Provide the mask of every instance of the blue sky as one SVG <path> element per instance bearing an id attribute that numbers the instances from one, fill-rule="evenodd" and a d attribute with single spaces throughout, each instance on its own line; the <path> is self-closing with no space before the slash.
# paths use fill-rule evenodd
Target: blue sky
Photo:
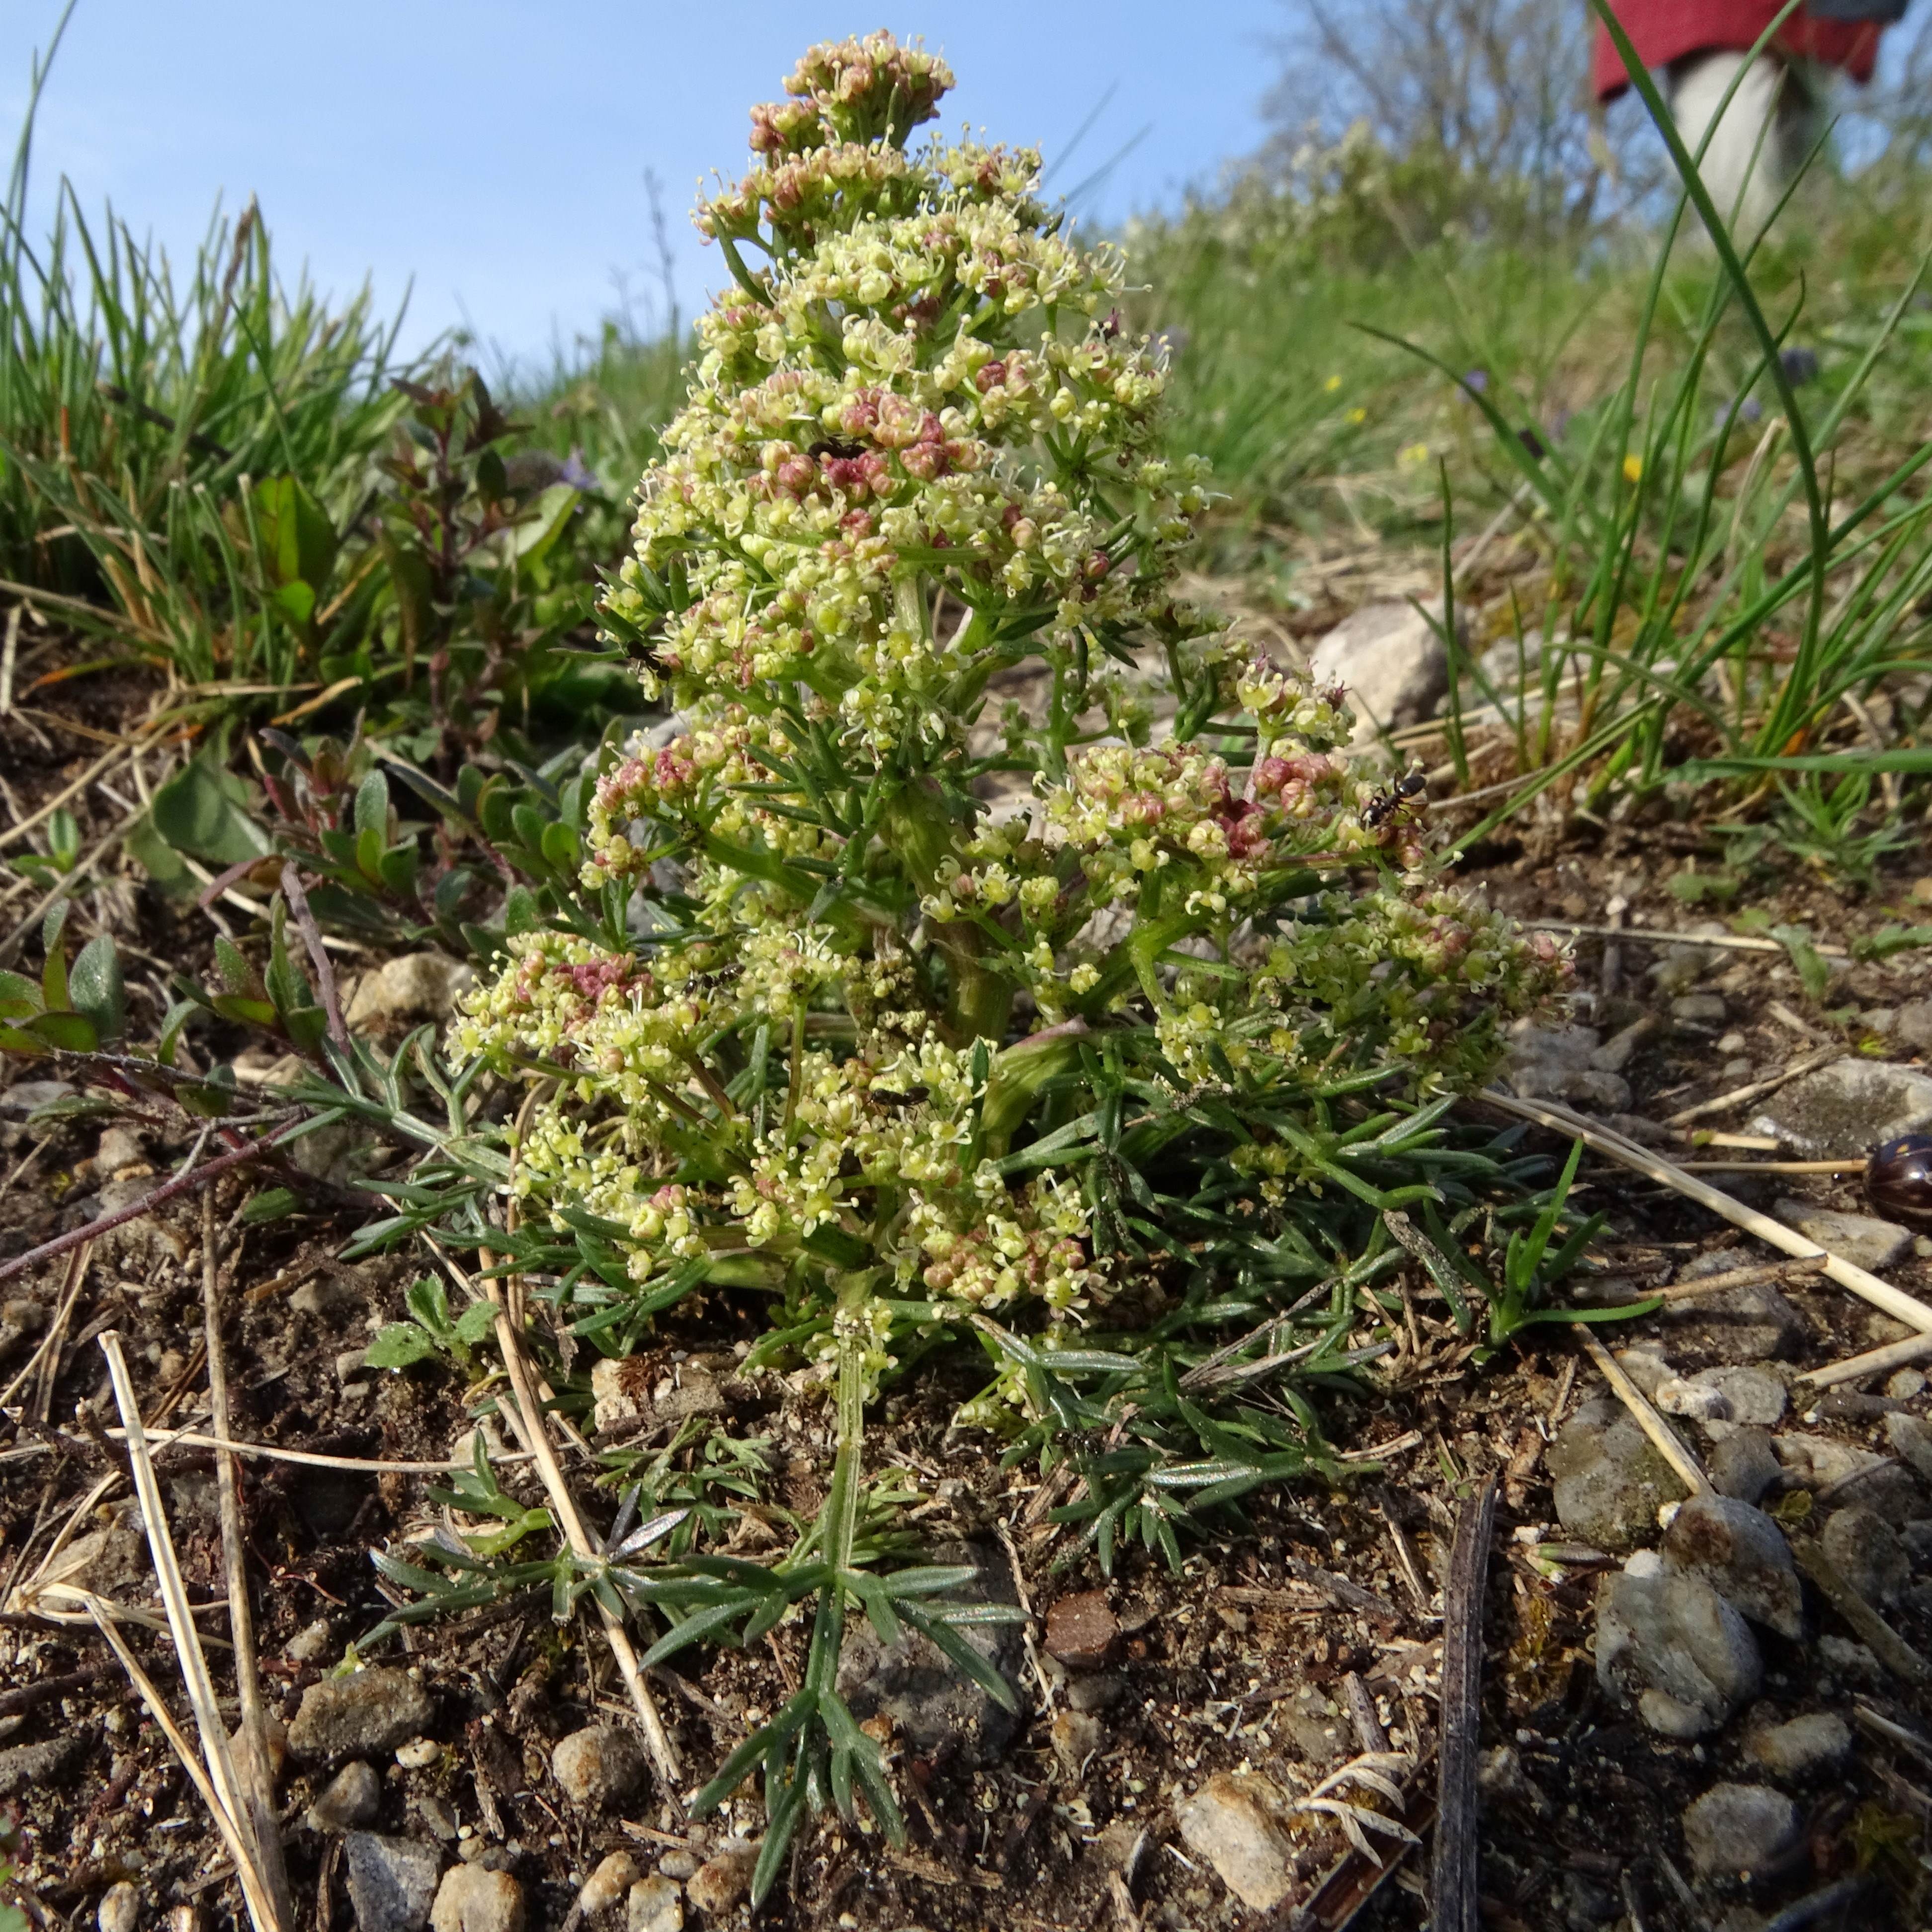
<path id="1" fill-rule="evenodd" d="M 1108 220 L 1178 196 L 1262 137 L 1258 105 L 1274 70 L 1269 44 L 1284 21 L 1278 0 L 1216 0 L 1185 7 L 1144 0 L 933 0 L 853 6 L 806 0 L 715 0 L 709 5 L 623 0 L 80 0 L 44 95 L 33 153 L 37 207 L 44 216 L 59 176 L 70 177 L 91 214 L 106 201 L 180 260 L 203 232 L 218 196 L 232 212 L 258 196 L 286 273 L 305 260 L 323 287 L 346 292 L 369 275 L 383 304 L 395 304 L 414 278 L 406 343 L 466 320 L 484 340 L 527 363 L 596 326 L 627 276 L 640 304 L 656 293 L 645 172 L 661 181 L 680 290 L 687 314 L 718 272 L 687 220 L 698 177 L 742 168 L 748 106 L 775 96 L 798 52 L 811 40 L 886 26 L 944 52 L 960 79 L 944 124 L 969 122 L 1000 140 L 1037 141 L 1052 161 L 1097 108 L 1094 125 L 1053 178 L 1064 193 L 1139 136 L 1082 209 Z M 59 0 L 10 0 L 0 10 L 0 120 L 10 143 L 25 105 L 32 50 L 46 46 L 60 14 Z"/>

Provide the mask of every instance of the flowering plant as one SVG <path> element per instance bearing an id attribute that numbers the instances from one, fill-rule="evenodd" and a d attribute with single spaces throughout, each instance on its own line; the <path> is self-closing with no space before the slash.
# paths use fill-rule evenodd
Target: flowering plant
<path id="1" fill-rule="evenodd" d="M 753 124 L 753 171 L 699 212 L 734 280 L 700 323 L 690 395 L 640 488 L 632 548 L 604 596 L 602 622 L 670 719 L 606 761 L 584 812 L 584 918 L 523 932 L 455 1028 L 457 1047 L 536 1088 L 520 1120 L 512 1182 L 526 1222 L 598 1229 L 624 1258 L 620 1275 L 574 1291 L 607 1348 L 685 1295 L 763 1292 L 777 1300 L 784 1351 L 837 1388 L 838 1462 L 821 1550 L 835 1569 L 849 1563 L 861 1412 L 908 1337 L 978 1330 L 998 1371 L 964 1419 L 1019 1430 L 1038 1413 L 1042 1378 L 1127 1359 L 1083 1348 L 1082 1334 L 1164 1305 L 1234 1255 L 1272 1256 L 1244 1312 L 1267 1308 L 1270 1282 L 1333 1267 L 1304 1232 L 1307 1204 L 1334 1185 L 1384 1198 L 1346 1162 L 1486 1072 L 1502 1027 L 1559 983 L 1554 947 L 1431 881 L 1414 814 L 1352 763 L 1343 700 L 1242 655 L 1218 622 L 1177 598 L 1178 562 L 1208 496 L 1201 465 L 1162 448 L 1162 358 L 1120 325 L 1120 261 L 1077 242 L 1040 196 L 1037 154 L 968 142 L 907 148 L 952 80 L 943 61 L 883 34 L 814 48 Z"/>

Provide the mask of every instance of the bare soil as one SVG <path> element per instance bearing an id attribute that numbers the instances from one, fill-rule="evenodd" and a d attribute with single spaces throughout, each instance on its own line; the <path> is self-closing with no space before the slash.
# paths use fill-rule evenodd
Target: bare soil
<path id="1" fill-rule="evenodd" d="M 902 1852 L 830 1820 L 809 1827 L 758 1923 L 796 1928 L 1204 1928 L 1259 1924 L 1180 1838 L 1174 1807 L 1216 1772 L 1258 1771 L 1294 1796 L 1358 1753 L 1345 1680 L 1360 1678 L 1394 1747 L 1420 1759 L 1408 1786 L 1423 1817 L 1435 1778 L 1442 1588 L 1458 1510 L 1492 1472 L 1502 1478 L 1484 1620 L 1483 1730 L 1487 1766 L 1480 1825 L 1482 1918 L 1496 1928 L 1748 1928 L 1848 1872 L 1871 1874 L 1857 1904 L 1817 1924 L 1923 1924 L 1932 1755 L 1862 1732 L 1851 1769 L 1802 1793 L 1806 1833 L 1791 1866 L 1754 1886 L 1684 1888 L 1684 1807 L 1720 1778 L 1756 1778 L 1739 1750 L 1744 1721 L 1699 1744 L 1660 1738 L 1599 1691 L 1589 1648 L 1599 1559 L 1538 1558 L 1538 1542 L 1562 1544 L 1543 1454 L 1563 1418 L 1603 1384 L 1569 1336 L 1554 1330 L 1485 1366 L 1424 1294 L 1365 1394 L 1320 1397 L 1334 1444 L 1371 1472 L 1342 1486 L 1284 1489 L 1189 1553 L 1182 1574 L 1129 1550 L 1107 1578 L 1042 1516 L 1033 1473 L 1001 1471 L 993 1441 L 953 1432 L 943 1374 L 890 1401 L 871 1442 L 928 1492 L 914 1520 L 931 1541 L 1007 1552 L 1033 1624 L 1027 1715 L 1002 1753 L 893 1749 L 910 1837 Z M 4 1793 L 20 1822 L 12 1895 L 40 1928 L 79 1926 L 117 1881 L 135 1885 L 142 1927 L 241 1924 L 240 1893 L 205 1807 L 84 1612 L 52 1588 L 78 1540 L 92 1538 L 86 1587 L 149 1616 L 157 1604 L 98 1338 L 118 1333 L 150 1426 L 206 1415 L 201 1208 L 192 1196 L 0 1286 L 0 1748 L 59 1744 L 56 1767 Z M 440 1842 L 514 1874 L 533 1928 L 565 1926 L 584 1876 L 612 1850 L 684 1871 L 759 1818 L 749 1794 L 703 1828 L 661 1790 L 604 1815 L 573 1807 L 549 1768 L 556 1741 L 599 1714 L 622 1724 L 629 1708 L 594 1623 L 557 1627 L 541 1598 L 416 1630 L 392 1650 L 434 1700 L 430 1761 L 383 1763 L 378 1832 Z M 1648 1013 L 1658 1023 L 1625 1072 L 1652 1120 L 1724 1090 L 1729 1061 L 1773 1073 L 1826 1038 L 1864 1051 L 1864 1012 L 1932 995 L 1932 952 L 1850 967 L 1818 1006 L 1781 955 L 1736 952 L 1698 982 L 1726 1002 L 1720 1030 L 1676 1021 L 1647 969 L 1694 919 L 1665 885 L 1705 833 L 1660 817 L 1605 827 L 1575 825 L 1472 855 L 1466 876 L 1522 916 L 1603 925 L 1613 897 L 1628 902 L 1616 985 L 1605 987 L 1603 941 L 1578 944 L 1586 1017 L 1607 1032 Z M 334 1258 L 355 1222 L 322 1202 L 259 1228 L 238 1218 L 256 1181 L 236 1173 L 215 1186 L 216 1257 L 238 1438 L 374 1464 L 441 1461 L 472 1424 L 460 1374 L 440 1359 L 398 1374 L 356 1366 L 374 1328 L 400 1316 L 407 1260 L 344 1266 Z M 422 1474 L 254 1460 L 243 1486 L 261 1672 L 281 1720 L 391 1607 L 369 1557 L 436 1520 Z M 103 1186 L 166 1177 L 191 1144 L 92 1119 L 29 1128 L 0 1092 L 0 1262 L 96 1215 Z M 693 1790 L 797 1678 L 803 1634 L 788 1624 L 750 1654 L 693 1652 L 654 1684 Z M 140 680 L 80 678 L 28 716 L 0 719 L 0 761 L 15 822 L 80 772 L 146 705 Z M 1585 1198 L 1609 1214 L 1599 1262 L 1644 1286 L 1669 1280 L 1704 1250 L 1755 1244 L 1676 1194 L 1592 1160 Z M 184 1446 L 159 1452 L 172 1530 L 223 1695 L 232 1693 L 212 1453 Z M 118 856 L 87 904 L 129 952 L 135 1028 L 152 1028 L 165 966 L 206 958 L 207 922 L 164 906 Z M 326 1772 L 290 1761 L 278 1792 L 298 1921 L 322 1932 L 352 1923 L 338 1840 L 303 1822 Z M 1838 940 L 1911 914 L 1919 852 L 1861 899 L 1797 876 L 1756 903 Z M 1906 1332 L 1828 1282 L 1784 1283 L 1808 1331 L 1796 1372 Z M 810 1508 L 824 1475 L 824 1417 L 802 1401 L 771 1403 L 737 1420 L 772 1438 L 783 1502 Z M 1358 1926 L 1408 1929 L 1428 1923 L 1426 1856 L 1378 1836 L 1388 1875 L 1356 1858 Z M 1816 1634 L 1852 1635 L 1815 1598 L 1809 1643 L 1767 1642 L 1766 1711 L 1850 1708 L 1852 1686 L 1820 1688 Z M 1101 1590 L 1120 1628 L 1098 1668 L 1070 1672 L 1043 1648 L 1054 1604 Z M 1795 1400 L 1787 1428 L 1886 1450 L 1870 1391 Z M 1932 1733 L 1924 1694 L 1883 1675 L 1855 1689 L 1867 1708 L 1921 1737 Z M 1787 1193 L 1856 1210 L 1855 1180 L 1726 1181 L 1755 1204 Z M 722 1298 L 673 1341 L 716 1348 L 748 1332 L 748 1313 Z M 128 1640 L 185 1717 L 166 1634 L 136 1619 Z M 93 787 L 74 802 L 86 848 L 124 814 Z M 1932 1619 L 1909 1606 L 1895 1620 L 1906 1641 L 1932 1654 Z M 1889 1278 L 1932 1293 L 1932 1262 L 1913 1255 Z M 1304 1841 L 1340 1861 L 1346 1844 L 1311 1813 Z M 0 928 L 10 930 L 40 892 L 0 892 Z M 1372 1612 L 1336 1601 L 1337 1576 L 1385 1607 Z M 1614 1346 L 1661 1332 L 1655 1319 L 1605 1332 Z M 578 1492 L 600 1523 L 614 1503 L 586 1480 Z M 520 1468 L 505 1480 L 535 1504 L 540 1489 Z"/>

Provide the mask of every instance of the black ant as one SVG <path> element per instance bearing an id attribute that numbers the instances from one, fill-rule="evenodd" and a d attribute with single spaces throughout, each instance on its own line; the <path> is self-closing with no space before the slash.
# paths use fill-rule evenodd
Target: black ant
<path id="1" fill-rule="evenodd" d="M 1389 787 L 1378 789 L 1361 809 L 1360 817 L 1364 829 L 1372 832 L 1396 824 L 1414 810 L 1416 800 L 1426 789 L 1426 779 L 1420 765 L 1413 767 Z"/>
<path id="2" fill-rule="evenodd" d="M 864 445 L 857 442 L 844 442 L 836 438 L 825 438 L 813 442 L 806 452 L 808 458 L 816 460 L 827 457 L 846 460 L 855 459 L 864 453 Z"/>

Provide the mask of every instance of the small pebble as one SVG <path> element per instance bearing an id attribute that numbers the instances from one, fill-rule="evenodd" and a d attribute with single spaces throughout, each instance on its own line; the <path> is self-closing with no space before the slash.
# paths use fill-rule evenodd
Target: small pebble
<path id="1" fill-rule="evenodd" d="M 672 1850 L 666 1852 L 658 1860 L 658 1870 L 667 1876 L 680 1882 L 689 1880 L 700 1868 L 701 1860 L 688 1851 Z"/>
<path id="2" fill-rule="evenodd" d="M 646 1764 L 641 1748 L 631 1732 L 614 1725 L 594 1725 L 576 1732 L 559 1743 L 553 1756 L 552 1769 L 557 1782 L 574 1804 L 588 1809 L 601 1809 L 622 1802 L 634 1791 L 645 1776 Z"/>
<path id="3" fill-rule="evenodd" d="M 1253 1912 L 1269 1911 L 1287 1894 L 1294 1881 L 1294 1846 L 1276 1822 L 1282 1796 L 1269 1782 L 1255 1774 L 1221 1773 L 1211 1776 L 1196 1793 L 1174 1806 L 1174 1816 L 1189 1850 L 1211 1866 L 1226 1885 Z"/>
<path id="4" fill-rule="evenodd" d="M 1885 1390 L 1888 1396 L 1898 1400 L 1910 1400 L 1922 1394 L 1926 1386 L 1926 1377 L 1916 1368 L 1904 1368 L 1897 1371 L 1888 1379 Z"/>
<path id="5" fill-rule="evenodd" d="M 285 1655 L 295 1662 L 305 1664 L 318 1663 L 328 1655 L 333 1647 L 334 1641 L 330 1624 L 326 1618 L 315 1619 L 298 1632 L 285 1646 Z"/>
<path id="6" fill-rule="evenodd" d="M 1751 1732 L 1744 1740 L 1744 1754 L 1761 1768 L 1777 1777 L 1796 1780 L 1838 1766 L 1850 1756 L 1852 1744 L 1851 1732 L 1843 1718 L 1834 1713 L 1820 1712 L 1798 1717 L 1785 1723 Z"/>
<path id="7" fill-rule="evenodd" d="M 643 1876 L 635 1858 L 629 1852 L 620 1850 L 606 1856 L 584 1882 L 578 1897 L 579 1908 L 586 1916 L 604 1910 L 616 1904 Z"/>
<path id="8" fill-rule="evenodd" d="M 687 1889 L 691 1901 L 707 1916 L 719 1918 L 730 1911 L 748 1892 L 759 1852 L 758 1845 L 738 1841 L 727 1845 L 698 1869 L 688 1882 Z"/>
<path id="9" fill-rule="evenodd" d="M 1097 1668 L 1106 1662 L 1120 1628 L 1104 1591 L 1093 1591 L 1061 1598 L 1050 1606 L 1046 1619 L 1046 1647 L 1052 1657 L 1075 1668 Z"/>
<path id="10" fill-rule="evenodd" d="M 396 1750 L 394 1754 L 397 1763 L 405 1769 L 416 1770 L 426 1768 L 435 1763 L 440 1755 L 441 1748 L 436 1742 L 427 1737 L 418 1736 L 401 1744 Z"/>
<path id="11" fill-rule="evenodd" d="M 523 1932 L 526 1915 L 522 1888 L 516 1879 L 507 1873 L 490 1870 L 480 1864 L 459 1863 L 443 1875 L 430 1912 L 430 1932 Z"/>
<path id="12" fill-rule="evenodd" d="M 1800 1841 L 1800 1821 L 1796 1805 L 1786 1796 L 1765 1786 L 1719 1783 L 1688 1807 L 1682 1816 L 1682 1828 L 1694 1868 L 1704 1878 L 1736 1877 L 1763 1872 L 1779 1864 Z"/>
<path id="13" fill-rule="evenodd" d="M 1894 1600 L 1910 1582 L 1910 1563 L 1892 1526 L 1874 1510 L 1860 1505 L 1853 1505 L 1836 1511 L 1827 1522 L 1820 1539 L 1825 1553 L 1853 1588 L 1869 1603 L 1882 1606 Z"/>
<path id="14" fill-rule="evenodd" d="M 110 1887 L 101 1898 L 97 1912 L 98 1932 L 136 1932 L 140 1914 L 141 1896 L 137 1887 L 131 1882 L 123 1880 Z"/>
<path id="15" fill-rule="evenodd" d="M 288 1732 L 288 1748 L 298 1760 L 311 1762 L 385 1753 L 420 1735 L 434 1714 L 432 1702 L 422 1687 L 404 1670 L 380 1666 L 311 1684 L 304 1693 L 297 1714 Z"/>
<path id="16" fill-rule="evenodd" d="M 638 1881 L 629 1888 L 627 1901 L 626 1932 L 682 1932 L 685 1917 L 679 1886 L 673 1880 L 654 1874 Z"/>
<path id="17" fill-rule="evenodd" d="M 338 1832 L 365 1825 L 374 1819 L 380 1808 L 381 1793 L 380 1777 L 370 1764 L 360 1760 L 346 1764 L 309 1808 L 304 1821 L 310 1829 L 324 1832 Z"/>

